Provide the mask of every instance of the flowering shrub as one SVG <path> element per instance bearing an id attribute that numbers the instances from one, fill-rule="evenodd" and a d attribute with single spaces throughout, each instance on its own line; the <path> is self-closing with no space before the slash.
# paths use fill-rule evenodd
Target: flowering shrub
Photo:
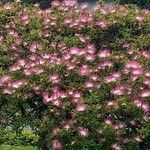
<path id="1" fill-rule="evenodd" d="M 0 105 L 1 125 L 11 125 L 15 128 L 19 129 L 23 126 L 30 125 L 40 138 L 38 143 L 44 150 L 49 149 L 59 150 L 63 149 L 68 150 L 107 150 L 111 149 L 116 150 L 127 149 L 145 150 L 150 148 L 148 140 L 150 136 L 149 130 L 150 126 L 149 121 L 149 117 L 150 79 L 150 12 L 146 9 L 141 10 L 135 7 L 116 5 L 96 5 L 93 10 L 89 11 L 86 4 L 78 6 L 75 1 L 65 0 L 61 3 L 55 0 L 52 4 L 52 7 L 46 10 L 42 10 L 36 5 L 33 7 L 27 7 L 19 3 L 10 3 L 0 7 L 0 19 L 1 23 L 0 42 Z"/>

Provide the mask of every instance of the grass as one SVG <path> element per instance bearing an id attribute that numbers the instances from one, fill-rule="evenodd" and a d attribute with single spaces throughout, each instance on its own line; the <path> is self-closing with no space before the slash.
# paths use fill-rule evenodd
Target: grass
<path id="1" fill-rule="evenodd" d="M 37 150 L 37 148 L 36 147 L 28 146 L 18 146 L 4 145 L 0 145 L 0 150 Z"/>

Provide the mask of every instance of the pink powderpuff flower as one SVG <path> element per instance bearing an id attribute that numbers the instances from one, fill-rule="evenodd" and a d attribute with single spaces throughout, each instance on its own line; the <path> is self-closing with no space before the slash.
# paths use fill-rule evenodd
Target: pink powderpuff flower
<path id="1" fill-rule="evenodd" d="M 125 43 L 121 46 L 126 49 L 129 48 L 130 48 L 130 44 L 126 43 Z"/>
<path id="2" fill-rule="evenodd" d="M 67 6 L 72 7 L 76 5 L 77 4 L 77 0 L 64 0 L 64 4 Z"/>
<path id="3" fill-rule="evenodd" d="M 40 47 L 39 43 L 32 43 L 29 49 L 31 52 L 36 52 L 36 50 L 40 48 Z"/>
<path id="4" fill-rule="evenodd" d="M 150 78 L 145 78 L 143 82 L 144 84 L 150 86 Z"/>
<path id="5" fill-rule="evenodd" d="M 8 94 L 13 94 L 15 91 L 16 90 L 11 87 L 7 87 L 3 89 L 3 93 Z"/>
<path id="6" fill-rule="evenodd" d="M 10 81 L 11 77 L 10 77 L 6 75 L 5 75 L 1 77 L 0 78 L 0 86 L 1 86 L 5 83 L 9 81 Z"/>
<path id="7" fill-rule="evenodd" d="M 131 48 L 129 49 L 128 50 L 127 48 L 126 53 L 130 55 L 134 54 L 134 50 Z"/>
<path id="8" fill-rule="evenodd" d="M 101 20 L 99 21 L 98 22 L 97 20 L 96 25 L 102 28 L 103 29 L 105 29 L 108 25 L 108 21 L 106 20 Z"/>
<path id="9" fill-rule="evenodd" d="M 19 65 L 16 64 L 12 66 L 9 68 L 9 71 L 13 72 L 21 69 Z"/>
<path id="10" fill-rule="evenodd" d="M 94 87 L 94 83 L 90 81 L 86 82 L 84 87 L 88 89 L 92 89 Z"/>
<path id="11" fill-rule="evenodd" d="M 119 144 L 115 143 L 111 145 L 112 150 L 122 150 L 121 146 Z"/>
<path id="12" fill-rule="evenodd" d="M 91 54 L 86 54 L 85 57 L 86 60 L 89 61 L 94 61 L 95 59 L 95 55 Z"/>
<path id="13" fill-rule="evenodd" d="M 129 62 L 124 66 L 128 69 L 138 69 L 142 67 L 139 62 L 135 61 L 131 61 Z"/>
<path id="14" fill-rule="evenodd" d="M 52 129 L 52 133 L 54 136 L 58 134 L 60 130 L 60 128 L 58 127 L 56 127 Z"/>
<path id="15" fill-rule="evenodd" d="M 82 112 L 86 110 L 86 105 L 82 103 L 78 104 L 77 103 L 76 110 L 78 112 Z"/>
<path id="16" fill-rule="evenodd" d="M 114 129 L 121 129 L 125 127 L 125 124 L 120 122 L 114 125 Z"/>
<path id="17" fill-rule="evenodd" d="M 143 50 L 141 53 L 144 58 L 149 59 L 150 59 L 150 51 Z"/>
<path id="18" fill-rule="evenodd" d="M 45 91 L 42 95 L 43 99 L 43 102 L 46 103 L 50 102 L 49 94 L 46 92 Z"/>
<path id="19" fill-rule="evenodd" d="M 72 124 L 74 124 L 75 121 L 71 119 L 69 120 L 67 120 L 63 122 L 63 128 L 67 130 L 69 129 Z"/>
<path id="20" fill-rule="evenodd" d="M 30 21 L 30 19 L 29 15 L 25 14 L 24 13 L 21 17 L 21 22 L 23 25 L 27 25 Z"/>
<path id="21" fill-rule="evenodd" d="M 26 63 L 27 62 L 23 59 L 21 59 L 17 61 L 18 66 L 24 67 Z"/>
<path id="22" fill-rule="evenodd" d="M 150 89 L 146 89 L 141 92 L 141 97 L 150 97 Z"/>
<path id="23" fill-rule="evenodd" d="M 117 78 L 112 76 L 109 76 L 105 78 L 106 83 L 116 82 L 117 80 Z"/>
<path id="24" fill-rule="evenodd" d="M 62 150 L 63 148 L 63 147 L 60 141 L 56 139 L 54 139 L 53 141 L 52 139 L 52 144 L 53 150 Z"/>
<path id="25" fill-rule="evenodd" d="M 90 72 L 90 70 L 88 66 L 86 65 L 82 65 L 84 66 L 80 67 L 78 71 L 79 75 L 84 76 L 89 74 Z"/>
<path id="26" fill-rule="evenodd" d="M 94 45 L 92 44 L 88 44 L 86 48 L 88 53 L 93 54 L 95 53 L 96 49 Z"/>
<path id="27" fill-rule="evenodd" d="M 33 72 L 32 68 L 27 68 L 29 69 L 25 69 L 23 70 L 24 74 L 28 76 L 32 74 Z"/>
<path id="28" fill-rule="evenodd" d="M 133 102 L 135 106 L 140 107 L 142 106 L 142 100 L 138 99 L 135 99 Z"/>
<path id="29" fill-rule="evenodd" d="M 150 70 L 146 70 L 148 71 L 145 71 L 145 75 L 146 77 L 150 77 Z"/>
<path id="30" fill-rule="evenodd" d="M 84 10 L 84 9 L 88 9 L 88 3 L 82 3 L 80 6 L 80 8 Z"/>
<path id="31" fill-rule="evenodd" d="M 66 64 L 68 70 L 72 70 L 76 67 L 74 63 L 68 62 Z"/>
<path id="32" fill-rule="evenodd" d="M 73 55 L 78 55 L 80 51 L 81 50 L 77 47 L 74 47 L 70 48 L 70 54 Z"/>
<path id="33" fill-rule="evenodd" d="M 51 3 L 52 6 L 58 7 L 60 4 L 60 0 L 53 0 Z"/>
<path id="34" fill-rule="evenodd" d="M 34 73 L 38 75 L 39 74 L 43 73 L 45 71 L 41 68 L 39 67 L 35 67 L 33 68 L 32 68 Z"/>
<path id="35" fill-rule="evenodd" d="M 131 73 L 136 76 L 142 75 L 143 73 L 143 69 L 139 68 L 140 69 L 135 69 L 131 70 Z"/>
<path id="36" fill-rule="evenodd" d="M 115 95 L 118 95 L 119 96 L 124 94 L 124 87 L 120 86 L 122 87 L 117 87 L 111 90 L 111 93 Z"/>
<path id="37" fill-rule="evenodd" d="M 110 100 L 107 102 L 107 106 L 115 106 L 117 103 L 116 104 L 115 100 Z"/>
<path id="38" fill-rule="evenodd" d="M 72 97 L 76 99 L 81 98 L 82 94 L 79 92 L 78 91 L 74 91 L 72 95 Z"/>
<path id="39" fill-rule="evenodd" d="M 138 142 L 142 142 L 142 138 L 140 136 L 137 136 L 133 138 Z"/>
<path id="40" fill-rule="evenodd" d="M 110 50 L 105 48 L 103 49 L 101 49 L 98 54 L 99 57 L 101 58 L 105 58 L 110 56 Z"/>
<path id="41" fill-rule="evenodd" d="M 61 102 L 60 99 L 55 99 L 57 100 L 52 100 L 52 104 L 55 106 L 60 106 Z"/>
<path id="42" fill-rule="evenodd" d="M 49 79 L 49 81 L 53 82 L 51 83 L 54 84 L 58 84 L 60 81 L 60 76 L 57 74 L 52 75 Z"/>
<path id="43" fill-rule="evenodd" d="M 16 89 L 23 85 L 24 84 L 26 84 L 26 82 L 22 80 L 18 80 L 11 82 L 11 87 L 15 88 Z"/>
<path id="44" fill-rule="evenodd" d="M 144 20 L 144 16 L 140 15 L 136 16 L 136 19 L 138 22 L 142 22 Z"/>
<path id="45" fill-rule="evenodd" d="M 143 117 L 143 119 L 147 122 L 149 122 L 150 118 L 150 116 L 148 114 L 144 114 Z"/>
<path id="46" fill-rule="evenodd" d="M 90 76 L 91 80 L 96 81 L 98 80 L 98 76 L 95 74 L 94 74 Z"/>
<path id="47" fill-rule="evenodd" d="M 142 105 L 142 109 L 146 112 L 148 112 L 150 110 L 150 106 L 149 103 L 144 102 Z"/>
<path id="48" fill-rule="evenodd" d="M 5 10 L 11 10 L 12 8 L 13 7 L 9 4 L 5 4 L 4 7 Z"/>
<path id="49" fill-rule="evenodd" d="M 113 67 L 113 62 L 109 61 L 104 61 L 103 63 L 99 63 L 97 67 L 99 69 L 104 69 Z"/>
<path id="50" fill-rule="evenodd" d="M 84 137 L 88 137 L 89 135 L 90 134 L 88 129 L 83 127 L 79 127 L 78 131 L 80 135 Z"/>
<path id="51" fill-rule="evenodd" d="M 105 119 L 105 121 L 104 122 L 108 125 L 112 125 L 112 120 L 110 119 Z"/>

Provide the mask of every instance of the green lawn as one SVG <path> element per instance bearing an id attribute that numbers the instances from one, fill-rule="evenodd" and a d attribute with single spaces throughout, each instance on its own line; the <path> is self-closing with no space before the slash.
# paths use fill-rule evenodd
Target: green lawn
<path id="1" fill-rule="evenodd" d="M 4 145 L 0 145 L 0 150 L 37 150 L 37 148 L 36 147 L 28 146 L 16 146 Z"/>

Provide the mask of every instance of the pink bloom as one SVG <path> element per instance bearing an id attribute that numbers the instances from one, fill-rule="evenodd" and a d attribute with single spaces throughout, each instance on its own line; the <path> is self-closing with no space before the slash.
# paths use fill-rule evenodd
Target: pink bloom
<path id="1" fill-rule="evenodd" d="M 9 68 L 9 71 L 14 72 L 15 71 L 20 70 L 20 66 L 19 66 L 16 64 L 14 65 Z"/>
<path id="2" fill-rule="evenodd" d="M 112 76 L 109 76 L 105 78 L 106 83 L 115 82 L 117 81 L 117 78 Z"/>
<path id="3" fill-rule="evenodd" d="M 136 20 L 140 22 L 144 20 L 144 16 L 138 15 L 137 17 L 136 15 Z"/>
<path id="4" fill-rule="evenodd" d="M 88 66 L 87 65 L 83 65 L 85 66 L 80 67 L 78 72 L 79 72 L 80 75 L 85 76 L 83 75 L 88 75 L 90 72 L 90 70 Z"/>
<path id="5" fill-rule="evenodd" d="M 98 76 L 96 75 L 91 75 L 90 77 L 93 81 L 97 81 L 98 80 Z"/>
<path id="6" fill-rule="evenodd" d="M 145 78 L 143 82 L 144 84 L 150 86 L 150 79 L 149 78 Z"/>
<path id="7" fill-rule="evenodd" d="M 11 10 L 12 8 L 13 7 L 9 4 L 5 4 L 4 7 L 5 10 Z"/>
<path id="8" fill-rule="evenodd" d="M 22 67 L 25 66 L 26 62 L 25 60 L 21 59 L 19 60 L 18 60 L 17 64 Z"/>
<path id="9" fill-rule="evenodd" d="M 146 77 L 150 77 L 150 70 L 146 70 L 148 71 L 145 71 L 145 75 Z"/>
<path id="10" fill-rule="evenodd" d="M 116 95 L 120 96 L 118 95 L 123 95 L 124 93 L 124 88 L 122 87 L 117 87 L 111 90 L 112 95 L 113 94 Z"/>
<path id="11" fill-rule="evenodd" d="M 97 21 L 96 24 L 98 26 L 102 28 L 103 29 L 107 27 L 108 25 L 108 21 L 106 20 L 99 20 L 101 21 Z"/>
<path id="12" fill-rule="evenodd" d="M 105 122 L 107 125 L 111 125 L 112 124 L 112 120 L 110 119 L 106 119 Z"/>
<path id="13" fill-rule="evenodd" d="M 42 96 L 43 96 L 43 100 L 46 104 L 47 103 L 50 101 L 49 94 L 45 92 L 44 92 Z"/>
<path id="14" fill-rule="evenodd" d="M 146 89 L 141 92 L 141 97 L 150 97 L 150 89 Z"/>
<path id="15" fill-rule="evenodd" d="M 56 127 L 52 129 L 52 131 L 53 135 L 57 135 L 59 133 L 60 129 L 61 128 Z"/>
<path id="16" fill-rule="evenodd" d="M 10 76 L 5 75 L 5 76 L 0 77 L 0 86 L 1 86 L 12 78 L 8 77 Z"/>
<path id="17" fill-rule="evenodd" d="M 140 136 L 137 136 L 133 138 L 138 142 L 142 142 L 142 138 Z"/>
<path id="18" fill-rule="evenodd" d="M 109 56 L 110 54 L 110 50 L 105 48 L 105 49 L 100 50 L 98 54 L 99 57 L 101 58 L 105 58 Z"/>
<path id="19" fill-rule="evenodd" d="M 112 106 L 116 105 L 116 102 L 113 100 L 107 102 L 107 106 Z"/>
<path id="20" fill-rule="evenodd" d="M 86 88 L 90 89 L 94 87 L 94 86 L 93 82 L 88 81 L 88 82 L 85 83 L 85 88 Z"/>
<path id="21" fill-rule="evenodd" d="M 53 6 L 59 7 L 58 6 L 60 5 L 60 1 L 58 0 L 53 0 L 51 4 Z"/>
<path id="22" fill-rule="evenodd" d="M 14 89 L 10 87 L 7 87 L 3 89 L 3 92 L 6 94 L 11 94 L 15 92 L 15 90 Z"/>
<path id="23" fill-rule="evenodd" d="M 77 104 L 76 109 L 77 112 L 82 112 L 86 110 L 86 105 L 82 103 L 83 104 Z"/>
<path id="24" fill-rule="evenodd" d="M 57 100 L 52 101 L 52 104 L 55 106 L 60 106 L 61 103 L 59 99 L 55 99 Z"/>
<path id="25" fill-rule="evenodd" d="M 148 114 L 144 114 L 143 117 L 144 120 L 148 122 L 150 120 L 150 116 Z"/>
<path id="26" fill-rule="evenodd" d="M 25 82 L 21 80 L 18 80 L 11 82 L 11 87 L 15 88 L 16 89 L 23 85 L 24 83 L 25 85 Z"/>
<path id="27" fill-rule="evenodd" d="M 86 54 L 85 58 L 86 58 L 87 61 L 94 61 L 95 59 L 95 55 L 91 54 Z"/>
<path id="28" fill-rule="evenodd" d="M 131 70 L 131 73 L 134 75 L 138 75 L 136 76 L 141 75 L 143 74 L 143 71 L 140 67 L 139 69 L 135 69 Z"/>
<path id="29" fill-rule="evenodd" d="M 29 49 L 31 52 L 36 52 L 36 50 L 40 48 L 40 45 L 37 43 L 32 43 Z"/>
<path id="30" fill-rule="evenodd" d="M 141 54 L 142 54 L 142 56 L 148 59 L 150 59 L 150 51 L 143 50 Z"/>
<path id="31" fill-rule="evenodd" d="M 138 69 L 142 67 L 139 62 L 135 61 L 132 61 L 128 62 L 125 66 L 126 68 L 131 69 Z"/>
<path id="32" fill-rule="evenodd" d="M 72 47 L 71 49 L 70 47 L 70 54 L 73 55 L 78 55 L 80 51 L 80 49 L 76 47 Z"/>
<path id="33" fill-rule="evenodd" d="M 36 74 L 40 74 L 44 72 L 44 70 L 43 69 L 38 67 L 34 67 L 33 70 L 35 73 Z"/>
<path id="34" fill-rule="evenodd" d="M 51 76 L 49 80 L 54 84 L 58 84 L 60 81 L 60 76 L 57 74 L 55 74 Z"/>
<path id="35" fill-rule="evenodd" d="M 97 68 L 98 66 L 98 69 L 104 69 L 108 67 L 108 68 L 113 67 L 113 62 L 109 61 L 105 61 L 105 62 L 98 64 Z"/>
<path id="36" fill-rule="evenodd" d="M 89 130 L 87 128 L 81 127 L 79 129 L 79 134 L 84 137 L 88 137 L 89 135 Z"/>
<path id="37" fill-rule="evenodd" d="M 150 108 L 149 110 L 150 106 L 149 104 L 145 102 L 145 103 L 142 104 L 142 109 L 147 112 L 148 110 L 149 112 Z"/>
<path id="38" fill-rule="evenodd" d="M 53 150 L 62 150 L 63 149 L 62 145 L 59 140 L 55 139 L 53 141 L 52 139 L 52 144 Z"/>
<path id="39" fill-rule="evenodd" d="M 136 99 L 132 102 L 138 107 L 141 107 L 142 105 L 142 101 L 140 99 Z"/>
<path id="40" fill-rule="evenodd" d="M 112 144 L 111 147 L 113 150 L 122 150 L 121 146 L 120 145 L 115 143 L 116 144 Z"/>
<path id="41" fill-rule="evenodd" d="M 74 97 L 72 98 L 81 98 L 81 93 L 77 91 L 74 91 L 72 96 Z"/>

